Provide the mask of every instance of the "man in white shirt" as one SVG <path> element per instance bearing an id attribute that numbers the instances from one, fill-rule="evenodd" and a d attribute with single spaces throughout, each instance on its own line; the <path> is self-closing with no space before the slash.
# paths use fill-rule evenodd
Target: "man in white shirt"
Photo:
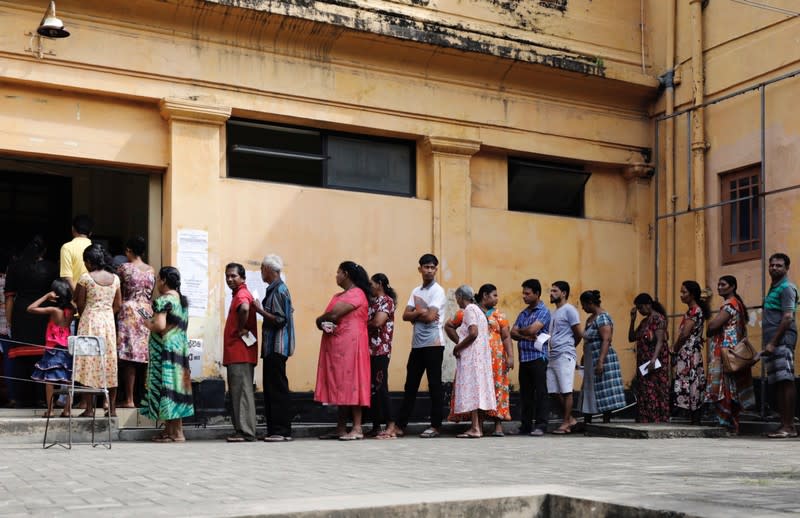
<path id="1" fill-rule="evenodd" d="M 422 278 L 422 284 L 413 290 L 403 314 L 403 320 L 413 323 L 412 348 L 409 355 L 402 407 L 395 424 L 389 427 L 382 437 L 391 438 L 402 436 L 414 406 L 423 373 L 427 374 L 431 407 L 430 413 L 431 425 L 420 435 L 423 439 L 437 437 L 442 424 L 443 402 L 441 371 L 445 339 L 443 329 L 443 313 L 446 302 L 446 295 L 443 288 L 434 280 L 438 267 L 438 260 L 434 254 L 425 254 L 419 260 L 419 272 Z"/>

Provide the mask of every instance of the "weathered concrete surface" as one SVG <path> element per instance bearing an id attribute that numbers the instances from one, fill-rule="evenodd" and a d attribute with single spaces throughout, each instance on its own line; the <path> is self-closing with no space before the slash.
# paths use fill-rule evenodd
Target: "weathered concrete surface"
<path id="1" fill-rule="evenodd" d="M 615 60 L 627 70 L 626 80 L 633 80 L 637 73 L 629 61 L 632 57 L 629 38 L 610 30 L 607 36 L 614 44 L 592 45 L 596 27 L 591 26 L 592 17 L 602 18 L 607 23 L 638 23 L 639 12 L 619 6 L 603 6 L 580 0 L 581 5 L 570 8 L 568 1 L 506 1 L 484 0 L 467 3 L 445 2 L 374 0 L 355 2 L 348 0 L 204 0 L 208 4 L 239 8 L 260 14 L 283 16 L 331 25 L 339 28 L 371 33 L 413 42 L 527 62 L 586 75 L 606 77 L 606 61 Z"/>
<path id="2" fill-rule="evenodd" d="M 197 441 L 180 444 L 121 442 L 108 451 L 82 446 L 69 451 L 59 449 L 43 450 L 38 445 L 0 445 L 0 516 L 262 516 L 312 512 L 305 516 L 354 515 L 350 510 L 468 500 L 483 500 L 554 495 L 676 513 L 668 516 L 747 517 L 789 516 L 800 511 L 797 488 L 800 477 L 800 440 L 774 441 L 759 438 L 683 439 L 668 441 L 643 441 L 575 436 L 513 437 L 472 440 L 449 438 L 425 440 L 412 437 L 390 441 L 368 440 L 350 443 L 304 439 L 279 444 Z M 521 500 L 505 516 L 535 516 Z"/>
<path id="3" fill-rule="evenodd" d="M 724 428 L 709 426 L 698 426 L 671 424 L 612 423 L 607 424 L 597 423 L 585 424 L 585 435 L 590 436 L 638 439 L 654 439 L 685 438 L 724 437 L 728 435 Z"/>

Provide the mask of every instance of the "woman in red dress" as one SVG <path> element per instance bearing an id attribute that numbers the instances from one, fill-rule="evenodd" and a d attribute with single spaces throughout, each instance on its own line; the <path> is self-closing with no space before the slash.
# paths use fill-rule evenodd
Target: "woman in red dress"
<path id="1" fill-rule="evenodd" d="M 345 261 L 339 265 L 336 275 L 336 282 L 344 291 L 333 296 L 324 313 L 316 319 L 316 325 L 323 333 L 321 341 L 314 400 L 324 404 L 338 405 L 338 419 L 336 433 L 326 434 L 320 438 L 337 438 L 341 440 L 358 440 L 363 438 L 362 423 L 362 407 L 370 407 L 370 362 L 369 339 L 367 327 L 370 287 L 368 275 L 362 267 L 351 261 Z M 347 418 L 351 412 L 354 425 L 348 434 L 346 428 Z"/>

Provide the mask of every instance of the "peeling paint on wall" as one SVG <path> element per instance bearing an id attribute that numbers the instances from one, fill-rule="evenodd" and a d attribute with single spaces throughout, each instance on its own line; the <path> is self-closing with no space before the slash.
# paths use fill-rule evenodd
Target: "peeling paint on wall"
<path id="1" fill-rule="evenodd" d="M 602 62 L 595 57 L 581 55 L 569 49 L 552 44 L 548 45 L 525 38 L 524 33 L 503 30 L 501 26 L 495 30 L 476 27 L 445 18 L 434 20 L 415 16 L 398 6 L 394 11 L 389 4 L 365 4 L 346 0 L 204 0 L 209 3 L 323 23 L 415 42 L 542 65 L 587 75 L 605 76 L 605 68 Z M 564 12 L 567 7 L 567 0 L 541 0 L 537 2 L 526 0 L 482 0 L 513 17 L 517 28 L 533 33 L 542 32 L 536 25 L 538 6 L 545 3 L 553 5 L 542 6 Z M 430 0 L 391 0 L 400 5 L 428 7 Z"/>

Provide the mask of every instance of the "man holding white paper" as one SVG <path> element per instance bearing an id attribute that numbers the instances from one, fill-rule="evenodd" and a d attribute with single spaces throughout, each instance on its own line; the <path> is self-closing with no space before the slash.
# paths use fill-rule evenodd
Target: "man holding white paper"
<path id="1" fill-rule="evenodd" d="M 550 302 L 557 307 L 552 315 L 550 330 L 549 357 L 547 372 L 547 384 L 549 392 L 557 399 L 562 409 L 563 423 L 552 433 L 557 434 L 570 434 L 577 421 L 572 417 L 573 395 L 573 385 L 576 362 L 576 347 L 582 339 L 582 332 L 579 313 L 575 307 L 567 302 L 570 290 L 569 284 L 565 281 L 556 281 L 550 287 Z"/>
<path id="2" fill-rule="evenodd" d="M 254 369 L 258 361 L 257 332 L 256 312 L 254 308 L 254 300 L 245 283 L 246 274 L 243 265 L 236 263 L 228 263 L 225 270 L 226 283 L 232 291 L 232 299 L 224 330 L 223 364 L 227 370 L 228 389 L 231 397 L 232 419 L 235 433 L 227 438 L 227 442 L 249 442 L 256 440 L 256 413 L 253 389 Z"/>
<path id="3" fill-rule="evenodd" d="M 549 414 L 546 371 L 547 373 L 548 354 L 546 342 L 549 337 L 545 331 L 550 327 L 550 314 L 544 303 L 540 300 L 541 284 L 537 279 L 528 279 L 522 283 L 522 297 L 527 306 L 518 316 L 510 332 L 511 338 L 518 341 L 520 394 L 522 406 L 522 415 L 519 433 L 542 437 L 546 431 Z"/>

